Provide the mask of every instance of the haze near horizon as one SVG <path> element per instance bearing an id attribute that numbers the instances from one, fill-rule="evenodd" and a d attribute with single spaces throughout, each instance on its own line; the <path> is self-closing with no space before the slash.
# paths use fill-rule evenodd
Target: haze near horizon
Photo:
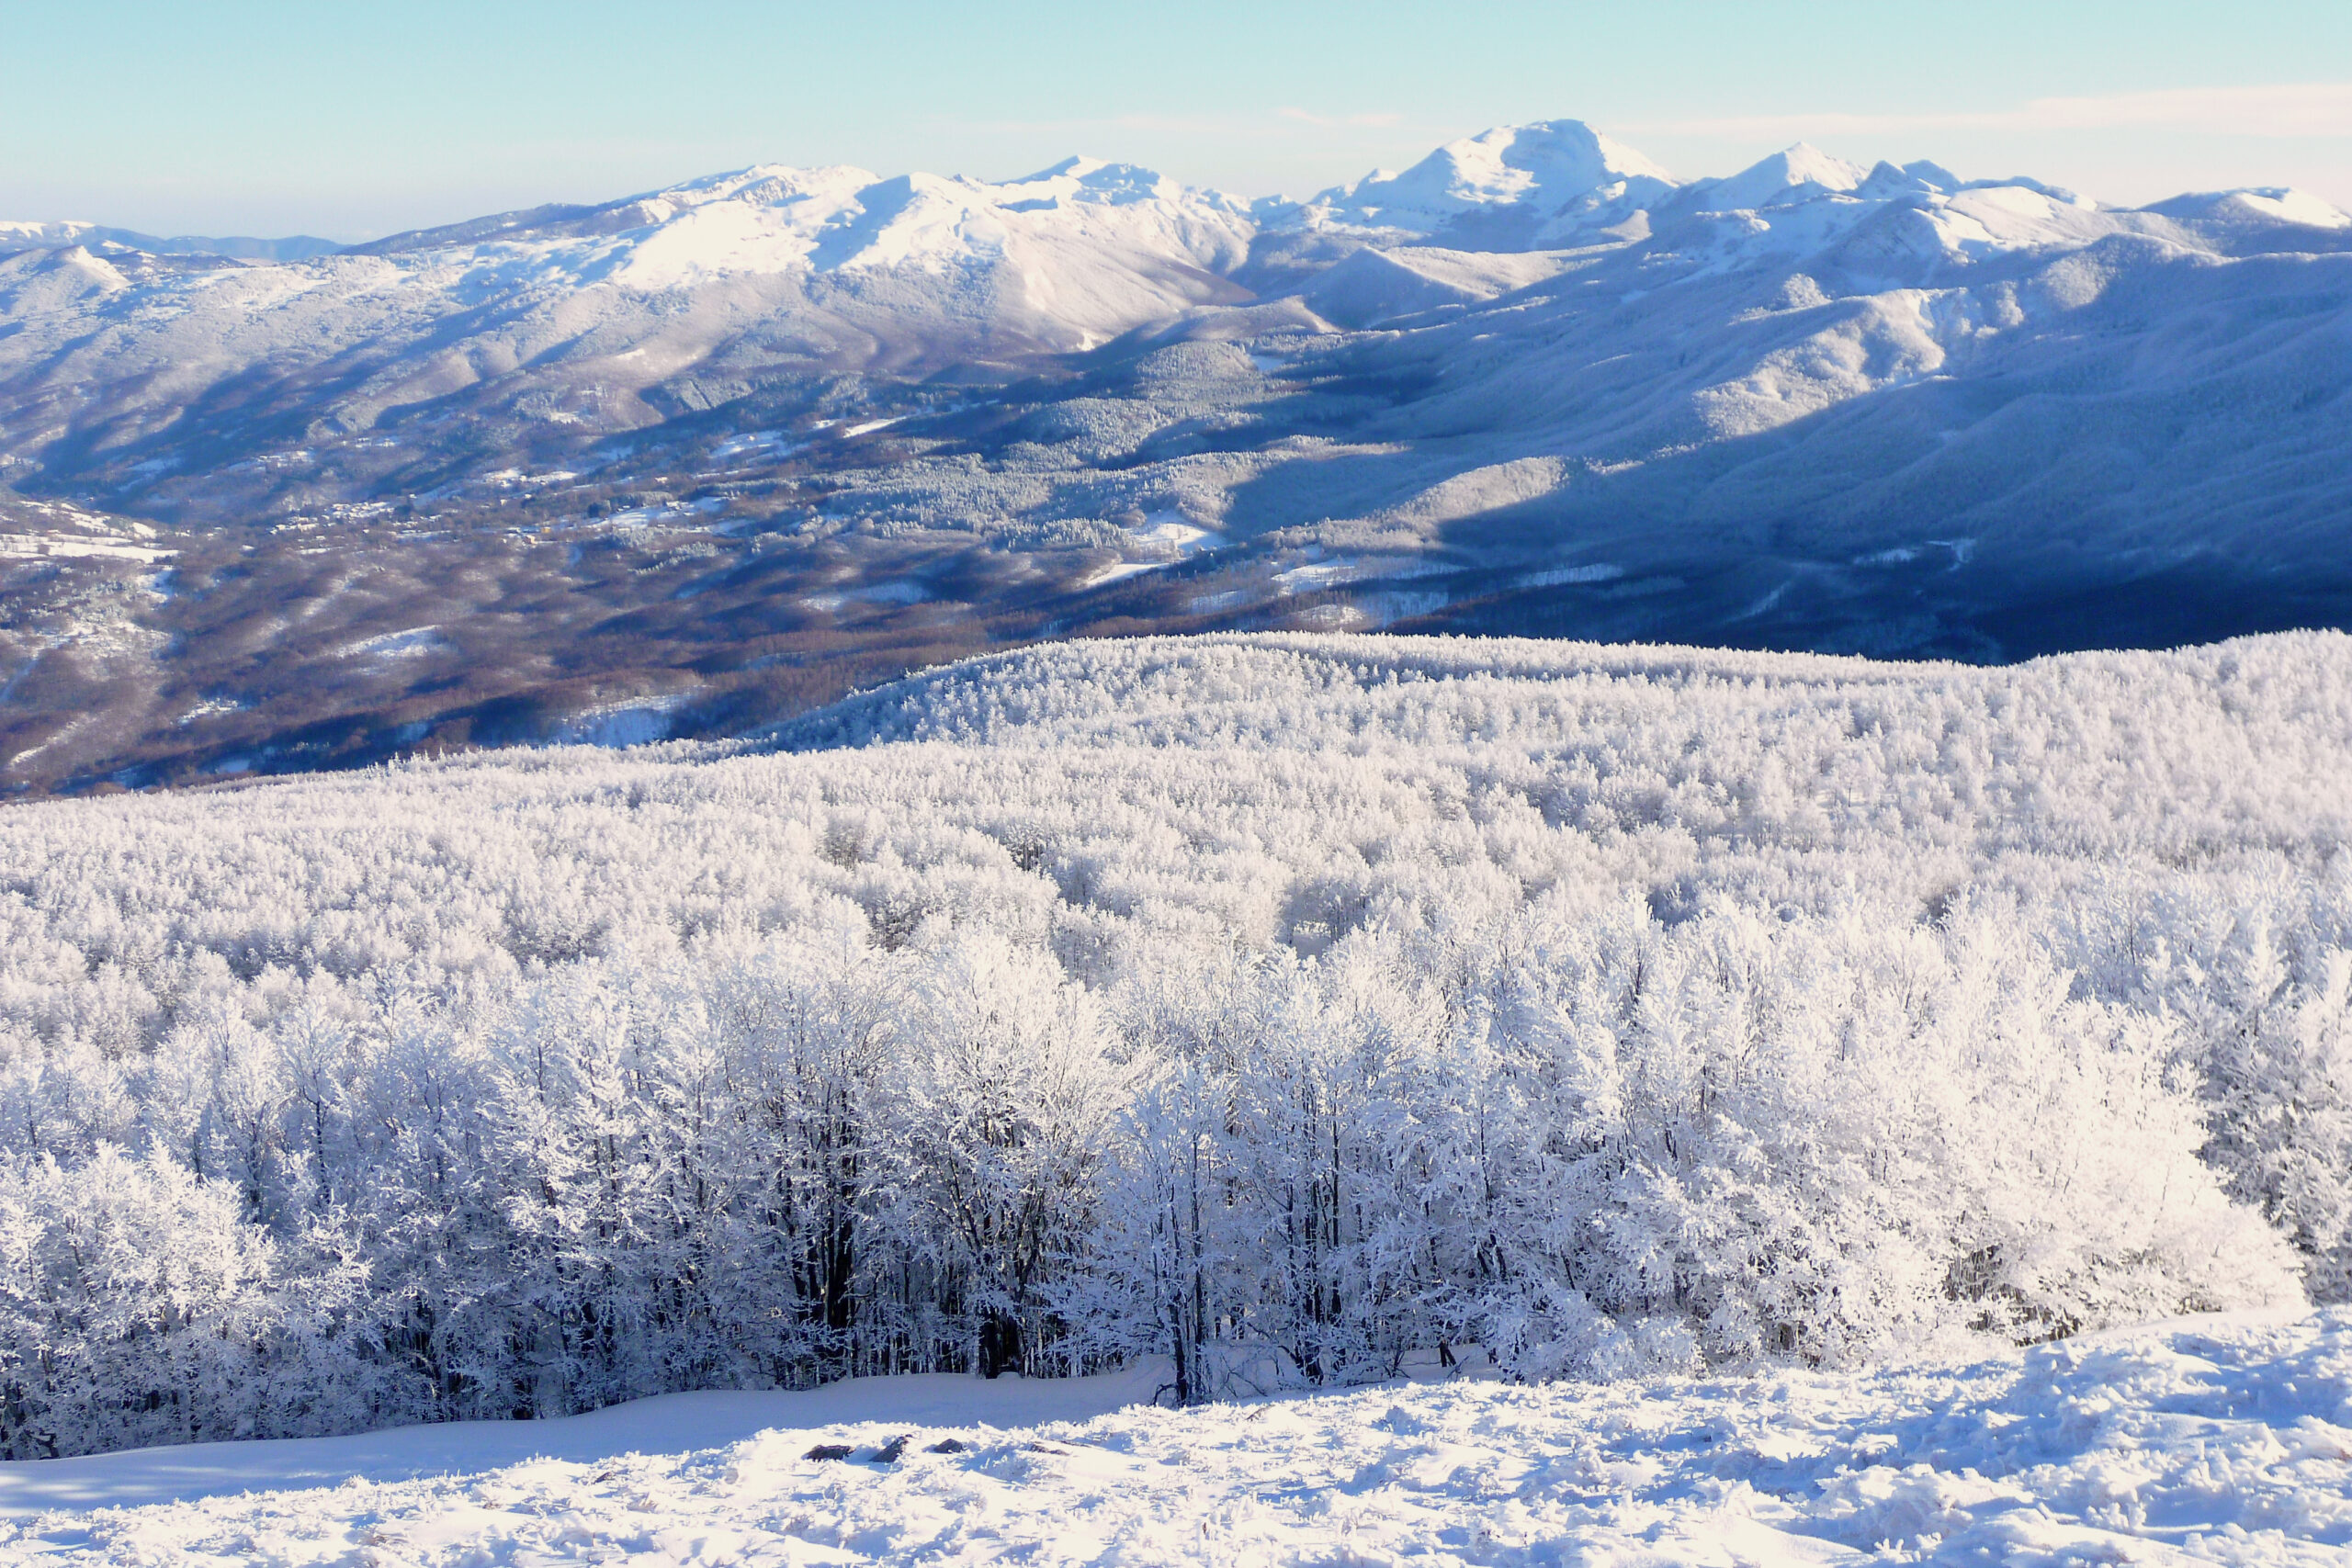
<path id="1" fill-rule="evenodd" d="M 1419 159 L 1434 144 L 1494 125 L 1575 116 L 1627 140 L 1681 176 L 1724 175 L 1800 138 L 1858 162 L 1929 157 L 1972 178 L 2030 172 L 2112 203 L 2139 204 L 2192 188 L 2291 185 L 2352 206 L 2352 13 L 2298 0 L 2249 16 L 2218 6 L 1980 6 L 1963 28 L 1925 10 L 1860 5 L 1455 6 L 1439 20 L 1412 6 L 1295 5 L 1271 17 L 1219 0 L 1166 18 L 1045 0 L 973 8 L 919 3 L 858 8 L 709 3 L 653 12 L 617 4 L 464 8 L 436 1 L 323 11 L 270 3 L 195 13 L 127 1 L 0 18 L 0 137 L 19 154 L 0 175 L 0 219 L 75 219 L 160 233 L 313 233 L 345 242 L 548 201 L 598 201 L 726 168 L 769 163 L 1011 177 L 1077 152 L 1147 164 L 1182 181 L 1252 195 L 1300 195 Z"/>

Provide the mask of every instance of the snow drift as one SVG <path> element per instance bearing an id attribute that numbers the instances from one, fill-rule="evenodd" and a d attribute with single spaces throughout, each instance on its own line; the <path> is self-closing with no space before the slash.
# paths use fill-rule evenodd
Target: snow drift
<path id="1" fill-rule="evenodd" d="M 1114 1378 L 1010 1388 L 956 1378 L 868 1381 L 809 1393 L 679 1395 L 555 1422 L 414 1429 L 371 1438 L 222 1445 L 0 1467 L 0 1562 L 220 1560 L 293 1565 L 336 1559 L 482 1565 L 620 1558 L 644 1562 L 1303 1563 L 1375 1560 L 1503 1566 L 1581 1560 L 1784 1567 L 1829 1562 L 2217 1563 L 2321 1568 L 2352 1548 L 2352 1325 L 2338 1313 L 2206 1317 L 1972 1360 L 1851 1373 L 1778 1370 L 1744 1380 L 1656 1379 L 1528 1389 L 1474 1380 L 1179 1410 L 1116 1406 L 1137 1391 Z"/>

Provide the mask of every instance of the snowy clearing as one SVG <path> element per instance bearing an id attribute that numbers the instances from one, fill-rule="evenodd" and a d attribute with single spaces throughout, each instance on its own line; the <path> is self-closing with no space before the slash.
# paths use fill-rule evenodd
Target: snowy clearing
<path id="1" fill-rule="evenodd" d="M 2341 1563 L 2352 1540 L 2352 1313 L 2311 1315 L 2241 1314 L 2093 1336 L 1956 1367 L 1532 1387 L 1482 1382 L 1386 1388 L 1184 1410 L 1103 1407 L 1142 1390 L 1137 1376 L 1040 1383 L 945 1377 L 865 1380 L 810 1394 L 669 1396 L 556 1422 L 457 1425 L 360 1438 L 222 1445 L 0 1467 L 0 1562 L 496 1564 L 560 1562 L 1505 1563 L 1811 1564 L 1848 1562 Z M 847 1445 L 846 1461 L 808 1458 L 820 1444 Z"/>

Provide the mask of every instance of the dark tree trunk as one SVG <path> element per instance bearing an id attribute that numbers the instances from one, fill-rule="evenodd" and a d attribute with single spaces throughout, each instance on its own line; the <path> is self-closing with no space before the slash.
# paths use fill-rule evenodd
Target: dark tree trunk
<path id="1" fill-rule="evenodd" d="M 1021 1364 L 1021 1332 L 1017 1320 L 992 1313 L 982 1324 L 979 1337 L 980 1370 L 984 1377 L 993 1379 L 1009 1371 L 1019 1371 Z"/>

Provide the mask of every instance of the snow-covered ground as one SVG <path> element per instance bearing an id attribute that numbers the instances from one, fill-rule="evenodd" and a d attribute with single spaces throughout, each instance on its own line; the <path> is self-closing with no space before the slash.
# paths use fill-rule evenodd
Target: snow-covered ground
<path id="1" fill-rule="evenodd" d="M 942 1377 L 865 1380 L 809 1393 L 672 1395 L 561 1421 L 423 1427 L 358 1438 L 167 1449 L 0 1468 L 0 1562 L 355 1563 L 1435 1563 L 1809 1564 L 1858 1561 L 2021 1563 L 2343 1563 L 2352 1552 L 2352 1310 L 2186 1318 L 1953 1365 L 1532 1388 L 1484 1381 L 1402 1386 L 1177 1411 L 1125 1403 L 1148 1393 L 1149 1371 L 1055 1384 Z M 846 1461 L 808 1457 L 824 1444 L 848 1446 Z"/>

